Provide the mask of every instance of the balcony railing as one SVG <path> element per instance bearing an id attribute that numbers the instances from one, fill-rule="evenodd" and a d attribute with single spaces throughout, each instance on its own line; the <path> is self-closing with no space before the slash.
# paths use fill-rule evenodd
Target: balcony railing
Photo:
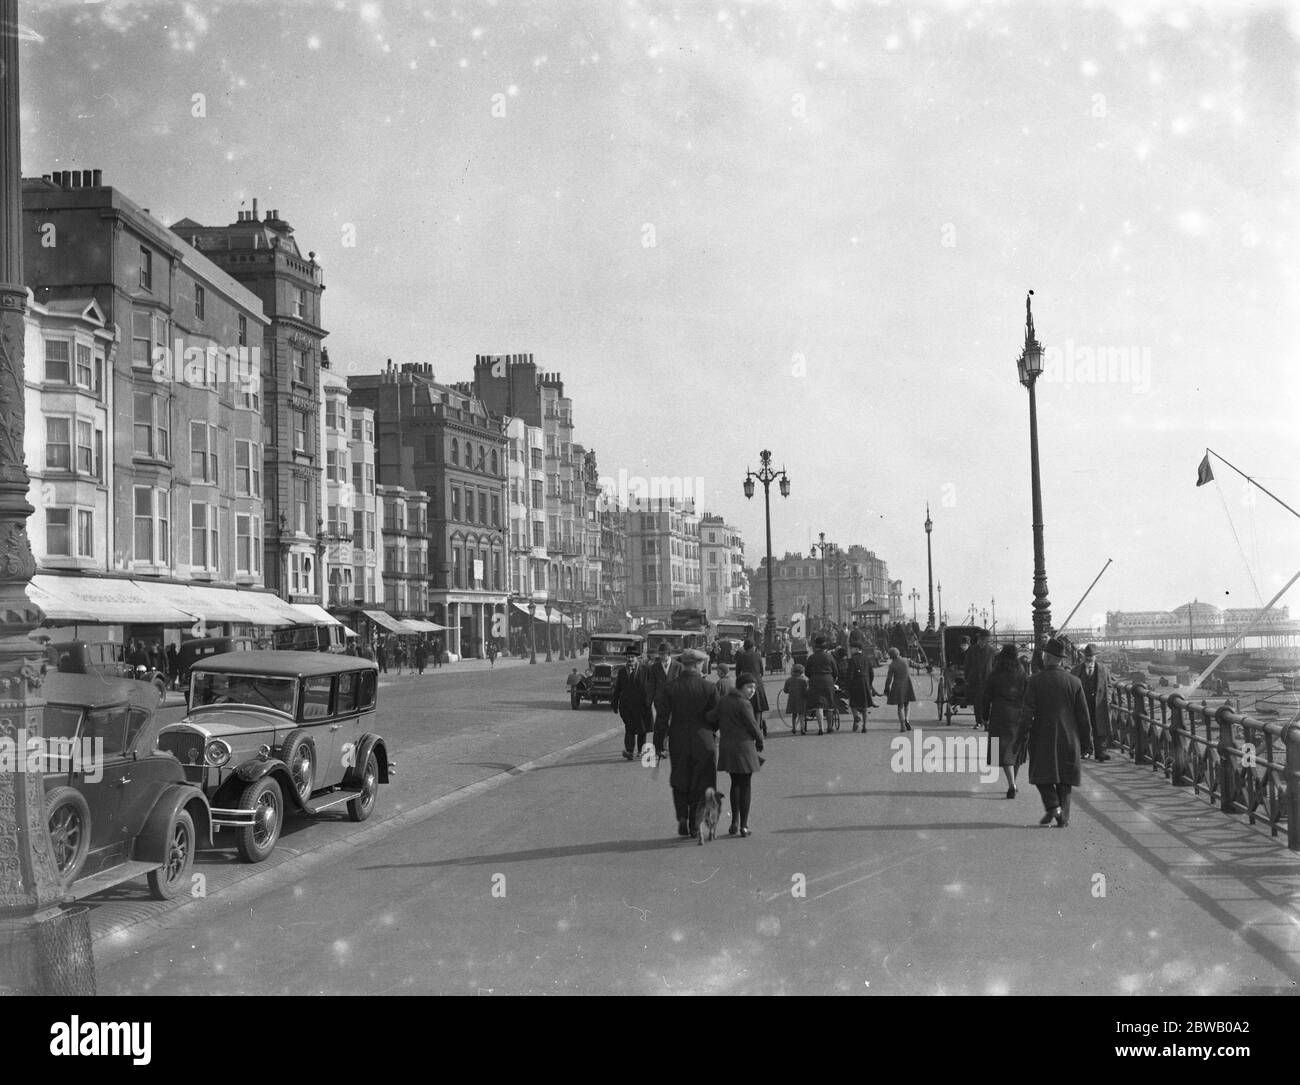
<path id="1" fill-rule="evenodd" d="M 1160 772 L 1176 787 L 1192 787 L 1194 794 L 1228 814 L 1245 814 L 1251 826 L 1262 822 L 1276 838 L 1285 826 L 1289 851 L 1300 852 L 1300 722 L 1263 721 L 1233 712 L 1226 704 L 1211 710 L 1204 701 L 1194 705 L 1179 694 L 1158 694 L 1141 685 L 1116 681 L 1109 692 L 1113 729 L 1122 749 L 1139 765 L 1149 764 L 1154 772 Z"/>

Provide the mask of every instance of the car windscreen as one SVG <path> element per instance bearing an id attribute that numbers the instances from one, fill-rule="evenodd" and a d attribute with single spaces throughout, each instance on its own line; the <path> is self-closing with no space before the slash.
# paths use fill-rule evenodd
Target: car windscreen
<path id="1" fill-rule="evenodd" d="M 590 654 L 594 656 L 611 655 L 624 655 L 629 646 L 636 647 L 635 643 L 621 640 L 609 640 L 596 637 L 592 639 L 590 645 Z"/>
<path id="2" fill-rule="evenodd" d="M 48 739 L 71 739 L 77 736 L 78 725 L 82 715 L 82 709 L 70 706 L 46 704 L 43 714 L 43 736 Z"/>
<path id="3" fill-rule="evenodd" d="M 257 707 L 270 708 L 293 715 L 296 679 L 287 677 L 217 673 L 197 673 L 192 676 L 191 709 L 210 705 L 241 704 Z"/>

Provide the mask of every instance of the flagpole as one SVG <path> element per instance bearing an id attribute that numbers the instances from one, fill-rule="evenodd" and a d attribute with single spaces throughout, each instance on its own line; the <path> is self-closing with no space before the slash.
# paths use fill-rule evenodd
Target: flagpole
<path id="1" fill-rule="evenodd" d="M 1207 446 L 1205 450 L 1207 455 L 1212 454 L 1252 484 L 1272 498 L 1294 515 L 1300 518 L 1300 514 L 1256 481 L 1212 449 Z"/>

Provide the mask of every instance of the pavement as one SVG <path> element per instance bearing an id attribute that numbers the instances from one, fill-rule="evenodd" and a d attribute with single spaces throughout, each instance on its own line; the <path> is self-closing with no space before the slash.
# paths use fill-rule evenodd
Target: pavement
<path id="1" fill-rule="evenodd" d="M 400 750 L 398 781 L 381 790 L 377 815 L 361 826 L 334 817 L 294 823 L 268 862 L 249 867 L 220 852 L 202 858 L 206 895 L 178 903 L 150 902 L 141 881 L 96 898 L 92 915 L 101 994 L 551 993 L 1178 994 L 1294 993 L 1300 980 L 1300 861 L 1275 840 L 1145 768 L 1120 760 L 1087 765 L 1069 828 L 1040 828 L 1037 790 L 1023 785 L 1016 800 L 970 771 L 900 772 L 893 709 L 874 709 L 868 732 L 791 738 L 774 715 L 763 770 L 754 777 L 753 837 L 722 837 L 703 846 L 676 837 L 666 773 L 621 758 L 621 726 L 609 709 L 569 709 L 562 682 L 571 662 L 386 678 L 380 689 L 386 724 Z M 912 737 L 975 735 L 962 714 L 949 729 L 922 718 L 932 706 L 921 703 Z"/>

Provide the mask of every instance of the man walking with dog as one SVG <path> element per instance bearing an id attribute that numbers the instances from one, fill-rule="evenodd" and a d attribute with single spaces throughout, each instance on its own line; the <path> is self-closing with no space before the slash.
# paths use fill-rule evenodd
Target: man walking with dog
<path id="1" fill-rule="evenodd" d="M 689 648 L 681 656 L 679 677 L 658 688 L 655 700 L 654 744 L 659 757 L 664 755 L 666 742 L 672 751 L 670 781 L 679 837 L 690 837 L 696 835 L 706 791 L 717 786 L 717 722 L 710 723 L 706 717 L 716 706 L 719 698 L 716 686 L 706 683 L 699 669 L 708 658 L 704 652 Z"/>

